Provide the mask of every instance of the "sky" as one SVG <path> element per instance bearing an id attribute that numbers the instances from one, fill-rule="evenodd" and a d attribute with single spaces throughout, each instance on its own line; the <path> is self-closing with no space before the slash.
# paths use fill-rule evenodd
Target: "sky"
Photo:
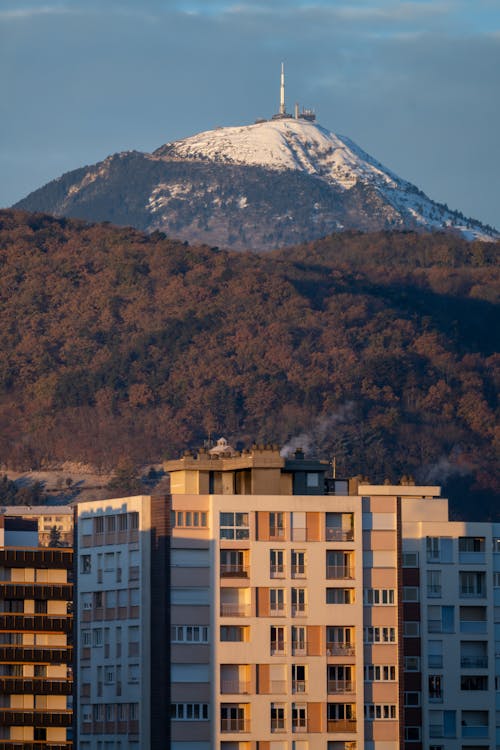
<path id="1" fill-rule="evenodd" d="M 345 135 L 403 178 L 413 182 L 430 197 L 500 229 L 500 0 L 168 0 L 0 0 L 0 207 L 8 206 L 60 174 L 124 150 L 150 151 L 167 142 L 215 127 L 251 123 L 258 117 L 268 117 L 278 109 L 280 62 L 285 61 L 287 80 L 287 106 L 291 112 L 295 101 L 315 109 L 320 124 L 336 133 Z"/>

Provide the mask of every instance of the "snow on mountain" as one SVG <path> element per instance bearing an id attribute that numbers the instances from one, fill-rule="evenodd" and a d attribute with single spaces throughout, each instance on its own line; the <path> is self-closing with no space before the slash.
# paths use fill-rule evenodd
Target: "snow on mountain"
<path id="1" fill-rule="evenodd" d="M 432 201 L 415 186 L 399 177 L 365 152 L 347 137 L 334 134 L 318 124 L 304 120 L 291 118 L 266 121 L 247 126 L 219 128 L 205 132 L 167 144 L 156 151 L 154 157 L 251 166 L 258 166 L 277 171 L 294 170 L 316 177 L 338 189 L 348 191 L 356 185 L 370 186 L 408 221 L 418 227 L 455 229 L 471 239 L 488 239 L 499 237 L 497 233 L 488 231 L 478 222 L 468 221 L 460 214 Z"/>

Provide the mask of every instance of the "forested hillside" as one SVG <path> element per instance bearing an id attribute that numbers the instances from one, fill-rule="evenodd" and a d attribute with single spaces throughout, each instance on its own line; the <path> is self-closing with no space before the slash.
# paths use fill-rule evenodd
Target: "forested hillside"
<path id="1" fill-rule="evenodd" d="M 267 254 L 223 252 L 206 246 L 194 247 L 153 234 L 15 211 L 0 211 L 0 465 L 23 469 L 71 459 L 113 468 L 123 458 L 145 463 L 198 444 L 210 433 L 232 441 L 285 443 L 293 438 L 322 455 L 336 456 L 338 473 L 366 474 L 373 482 L 413 474 L 419 481 L 445 482 L 457 517 L 497 518 L 499 429 L 496 409 L 500 367 L 498 348 L 498 244 L 469 243 L 449 235 L 348 233 Z"/>

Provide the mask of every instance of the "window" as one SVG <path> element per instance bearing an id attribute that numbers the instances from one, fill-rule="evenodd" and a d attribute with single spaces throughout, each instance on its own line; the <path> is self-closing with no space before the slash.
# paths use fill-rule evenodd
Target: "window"
<path id="1" fill-rule="evenodd" d="M 106 666 L 104 672 L 104 680 L 105 684 L 113 684 L 115 680 L 115 674 L 114 667 L 112 666 Z"/>
<path id="2" fill-rule="evenodd" d="M 427 597 L 437 598 L 441 597 L 442 593 L 441 578 L 441 570 L 427 570 Z"/>
<path id="3" fill-rule="evenodd" d="M 430 640 L 428 643 L 428 668 L 443 668 L 443 641 Z"/>
<path id="4" fill-rule="evenodd" d="M 420 741 L 421 737 L 421 728 L 417 726 L 405 726 L 405 732 L 404 736 L 406 742 L 416 742 Z"/>
<path id="5" fill-rule="evenodd" d="M 459 588 L 460 596 L 464 598 L 469 597 L 484 598 L 486 595 L 486 574 L 483 572 L 479 572 L 459 571 Z"/>
<path id="6" fill-rule="evenodd" d="M 408 691 L 404 693 L 404 707 L 419 707 L 421 703 L 421 693 L 417 691 Z"/>
<path id="7" fill-rule="evenodd" d="M 326 604 L 353 604 L 355 600 L 355 588 L 326 588 Z"/>
<path id="8" fill-rule="evenodd" d="M 414 568 L 418 567 L 418 552 L 402 552 L 402 567 L 407 568 Z"/>
<path id="9" fill-rule="evenodd" d="M 494 572 L 493 575 L 493 585 L 495 588 L 499 588 L 500 586 L 500 572 Z"/>
<path id="10" fill-rule="evenodd" d="M 228 577 L 248 577 L 248 550 L 230 549 L 220 549 L 220 570 L 221 576 Z"/>
<path id="11" fill-rule="evenodd" d="M 302 704 L 292 703 L 292 732 L 306 732 L 307 728 L 307 708 L 306 704 Z"/>
<path id="12" fill-rule="evenodd" d="M 220 642 L 243 642 L 249 640 L 249 626 L 223 625 L 225 626 L 220 626 Z"/>
<path id="13" fill-rule="evenodd" d="M 104 571 L 106 572 L 110 572 L 114 570 L 114 554 L 115 553 L 111 552 L 109 553 L 105 553 L 104 558 Z"/>
<path id="14" fill-rule="evenodd" d="M 291 632 L 292 636 L 292 655 L 307 654 L 306 627 L 302 626 L 292 626 Z"/>
<path id="15" fill-rule="evenodd" d="M 306 693 L 306 665 L 297 665 L 293 664 L 291 669 L 292 673 L 292 693 Z"/>
<path id="16" fill-rule="evenodd" d="M 396 643 L 396 629 L 393 627 L 364 627 L 364 639 L 365 643 Z"/>
<path id="17" fill-rule="evenodd" d="M 96 534 L 100 534 L 104 533 L 104 518 L 103 516 L 99 516 L 95 518 L 94 519 L 94 533 Z"/>
<path id="18" fill-rule="evenodd" d="M 128 528 L 131 529 L 135 530 L 139 529 L 139 513 L 137 512 L 132 512 L 128 513 Z"/>
<path id="19" fill-rule="evenodd" d="M 492 546 L 493 552 L 500 553 L 500 538 L 493 538 L 492 541 Z"/>
<path id="20" fill-rule="evenodd" d="M 302 588 L 291 588 L 292 616 L 297 616 L 304 615 L 306 611 L 306 589 Z"/>
<path id="21" fill-rule="evenodd" d="M 403 594 L 403 602 L 419 602 L 419 591 L 418 587 L 408 586 L 404 586 L 402 594 Z"/>
<path id="22" fill-rule="evenodd" d="M 395 589 L 364 589 L 364 604 L 369 606 L 374 605 L 393 605 L 395 602 Z"/>
<path id="23" fill-rule="evenodd" d="M 271 732 L 285 732 L 285 706 L 281 704 L 271 703 L 270 714 L 271 728 Z"/>
<path id="24" fill-rule="evenodd" d="M 453 542 L 452 538 L 442 537 L 427 537 L 426 542 L 427 562 L 432 562 L 451 563 L 453 560 Z"/>
<path id="25" fill-rule="evenodd" d="M 81 631 L 81 643 L 82 647 L 90 647 L 91 645 L 91 639 L 92 631 L 87 629 Z"/>
<path id="26" fill-rule="evenodd" d="M 270 631 L 270 649 L 271 655 L 285 655 L 285 628 L 281 626 L 271 626 Z"/>
<path id="27" fill-rule="evenodd" d="M 432 709 L 429 713 L 429 733 L 431 738 L 452 738 L 456 737 L 456 711 L 433 711 Z"/>
<path id="28" fill-rule="evenodd" d="M 459 553 L 481 553 L 485 551 L 485 537 L 459 537 L 458 543 Z"/>
<path id="29" fill-rule="evenodd" d="M 292 549 L 291 554 L 291 572 L 292 578 L 300 578 L 305 577 L 306 568 L 305 565 L 305 551 Z"/>
<path id="30" fill-rule="evenodd" d="M 285 538 L 285 514 L 282 512 L 269 512 L 269 534 L 271 538 Z"/>
<path id="31" fill-rule="evenodd" d="M 488 691 L 488 675 L 461 675 L 461 680 L 460 689 L 464 691 Z"/>
<path id="32" fill-rule="evenodd" d="M 331 579 L 350 579 L 354 578 L 354 553 L 352 552 L 339 550 L 327 550 L 326 555 L 326 578 Z"/>
<path id="33" fill-rule="evenodd" d="M 285 573 L 284 558 L 284 550 L 270 549 L 270 578 L 280 578 L 284 577 Z"/>
<path id="34" fill-rule="evenodd" d="M 209 717 L 208 703 L 171 703 L 171 719 L 175 721 L 207 721 Z"/>
<path id="35" fill-rule="evenodd" d="M 420 634 L 420 623 L 417 621 L 403 621 L 403 635 L 406 637 L 418 637 Z"/>
<path id="36" fill-rule="evenodd" d="M 329 694 L 353 692 L 355 687 L 354 674 L 354 666 L 348 665 L 327 665 L 327 690 Z"/>
<path id="37" fill-rule="evenodd" d="M 126 531 L 128 527 L 128 521 L 127 514 L 125 513 L 121 513 L 117 515 L 118 521 L 118 528 L 120 532 Z"/>
<path id="38" fill-rule="evenodd" d="M 447 606 L 429 605 L 427 609 L 428 627 L 428 633 L 454 633 L 454 606 Z"/>
<path id="39" fill-rule="evenodd" d="M 355 722 L 356 716 L 356 708 L 355 704 L 333 703 L 327 703 L 327 717 L 328 723 Z"/>
<path id="40" fill-rule="evenodd" d="M 318 488 L 319 486 L 319 473 L 315 472 L 307 472 L 306 475 L 306 486 L 309 488 Z"/>
<path id="41" fill-rule="evenodd" d="M 172 511 L 172 525 L 176 527 L 198 527 L 207 528 L 207 513 L 202 511 Z"/>
<path id="42" fill-rule="evenodd" d="M 404 656 L 404 670 L 408 672 L 415 672 L 413 671 L 420 672 L 420 657 L 416 656 Z"/>
<path id="43" fill-rule="evenodd" d="M 80 570 L 81 574 L 87 574 L 91 573 L 91 557 L 90 553 L 85 555 L 81 555 L 80 558 Z"/>
<path id="44" fill-rule="evenodd" d="M 396 709 L 396 705 L 392 704 L 373 704 L 369 703 L 364 705 L 364 713 L 365 719 L 369 721 L 374 720 L 392 720 L 397 718 Z"/>
<path id="45" fill-rule="evenodd" d="M 369 664 L 364 666 L 364 678 L 367 682 L 390 681 L 396 681 L 396 665 L 373 665 Z"/>
<path id="46" fill-rule="evenodd" d="M 429 700 L 433 702 L 442 702 L 443 698 L 443 676 L 439 674 L 430 674 L 428 680 Z"/>
<path id="47" fill-rule="evenodd" d="M 171 629 L 171 641 L 175 643 L 188 643 L 192 644 L 201 643 L 208 643 L 208 627 L 199 625 L 174 625 Z"/>
<path id="48" fill-rule="evenodd" d="M 114 533 L 116 530 L 116 516 L 114 515 L 110 515 L 105 517 L 106 527 L 106 531 L 109 533 Z"/>
<path id="49" fill-rule="evenodd" d="M 220 538 L 223 539 L 235 540 L 242 539 L 249 539 L 249 513 L 220 512 Z"/>
<path id="50" fill-rule="evenodd" d="M 334 626 L 327 626 L 326 630 L 327 652 L 327 656 L 348 655 L 354 655 L 355 651 L 355 632 L 354 627 Z"/>
<path id="51" fill-rule="evenodd" d="M 270 601 L 270 615 L 285 615 L 285 589 L 278 589 L 272 588 L 269 589 Z"/>
<path id="52" fill-rule="evenodd" d="M 93 646 L 95 647 L 99 647 L 103 645 L 103 632 L 102 628 L 97 628 L 93 630 Z"/>

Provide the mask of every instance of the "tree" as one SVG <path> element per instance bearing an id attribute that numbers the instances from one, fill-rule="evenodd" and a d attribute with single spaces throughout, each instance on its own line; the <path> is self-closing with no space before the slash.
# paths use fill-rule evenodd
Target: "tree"
<path id="1" fill-rule="evenodd" d="M 50 530 L 49 547 L 61 547 L 61 531 L 55 524 Z"/>

